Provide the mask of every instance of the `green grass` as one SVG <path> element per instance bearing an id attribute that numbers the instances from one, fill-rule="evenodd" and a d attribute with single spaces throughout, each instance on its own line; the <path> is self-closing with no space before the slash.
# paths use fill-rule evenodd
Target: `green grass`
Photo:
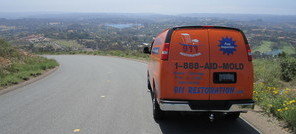
<path id="1" fill-rule="evenodd" d="M 270 60 L 264 59 L 257 59 L 253 61 L 255 77 L 255 81 L 263 82 L 268 83 L 269 83 L 270 86 L 283 86 L 281 82 L 279 81 L 281 81 L 280 76 L 281 78 L 281 74 L 280 70 L 281 70 L 279 62 L 280 62 L 279 59 L 268 59 Z"/>
<path id="2" fill-rule="evenodd" d="M 27 57 L 23 59 L 25 60 L 19 61 L 17 61 L 6 67 L 0 67 L 1 71 L 0 72 L 0 88 L 3 88 L 11 85 L 16 84 L 22 81 L 30 79 L 31 77 L 35 77 L 42 74 L 45 70 L 53 68 L 57 66 L 58 66 L 58 64 L 55 60 L 51 59 L 47 59 L 43 57 Z"/>
<path id="3" fill-rule="evenodd" d="M 45 70 L 53 68 L 57 66 L 58 66 L 58 64 L 55 60 L 42 57 L 38 56 L 27 55 L 17 49 L 12 47 L 8 43 L 3 40 L 0 40 L 0 58 L 9 61 L 9 63 L 4 63 L 4 62 L 0 64 L 0 89 L 4 88 L 11 85 L 19 83 L 19 82 L 27 80 L 31 78 L 31 77 L 35 77 L 42 74 Z"/>
<path id="4" fill-rule="evenodd" d="M 254 50 L 255 51 L 253 52 L 258 51 L 262 53 L 268 52 L 273 50 L 271 48 L 274 43 L 269 41 L 262 41 L 261 45 L 255 48 Z"/>
<path id="5" fill-rule="evenodd" d="M 277 43 L 270 41 L 262 41 L 260 46 L 258 46 L 252 51 L 256 52 L 254 51 L 260 51 L 258 52 L 264 53 L 272 51 L 273 47 L 274 46 L 278 46 L 277 48 L 282 50 L 284 52 L 289 55 L 291 54 L 295 54 L 296 53 L 296 49 L 290 44 L 286 42 L 282 41 L 278 43 Z"/>
<path id="6" fill-rule="evenodd" d="M 282 51 L 288 54 L 288 55 L 293 54 L 295 54 L 296 53 L 296 49 L 290 44 L 286 42 L 281 42 L 281 47 Z"/>

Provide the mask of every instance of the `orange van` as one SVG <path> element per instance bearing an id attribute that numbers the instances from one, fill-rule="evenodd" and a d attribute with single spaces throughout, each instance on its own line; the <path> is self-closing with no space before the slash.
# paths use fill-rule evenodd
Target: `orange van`
<path id="1" fill-rule="evenodd" d="M 251 51 L 247 40 L 244 34 L 241 30 L 235 28 L 212 26 L 186 26 L 182 27 L 176 27 L 165 30 L 156 37 L 150 47 L 144 47 L 144 53 L 150 54 L 150 59 L 147 72 L 148 82 L 148 87 L 151 91 L 153 106 L 153 114 L 155 119 L 162 119 L 166 111 L 180 111 L 203 112 L 210 113 L 210 120 L 217 113 L 221 113 L 230 119 L 235 119 L 239 117 L 240 113 L 245 112 L 254 108 L 254 101 L 252 100 L 253 92 L 253 69 Z"/>

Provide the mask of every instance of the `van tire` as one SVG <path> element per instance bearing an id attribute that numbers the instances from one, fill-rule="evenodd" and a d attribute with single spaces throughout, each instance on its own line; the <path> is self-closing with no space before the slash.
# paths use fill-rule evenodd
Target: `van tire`
<path id="1" fill-rule="evenodd" d="M 147 86 L 150 91 L 152 89 L 151 84 L 148 76 L 147 82 Z"/>
<path id="2" fill-rule="evenodd" d="M 155 121 L 156 119 L 156 121 L 164 119 L 164 111 L 161 110 L 156 98 L 153 92 L 152 104 L 153 102 L 153 116 Z"/>
<path id="3" fill-rule="evenodd" d="M 237 120 L 235 119 L 239 118 L 240 114 L 240 112 L 233 112 L 231 113 L 227 113 L 227 115 L 225 115 L 225 118 L 228 120 Z"/>

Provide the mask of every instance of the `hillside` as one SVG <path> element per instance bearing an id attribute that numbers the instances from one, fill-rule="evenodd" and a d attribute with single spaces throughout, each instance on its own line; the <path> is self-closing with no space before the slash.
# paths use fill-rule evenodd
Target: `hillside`
<path id="1" fill-rule="evenodd" d="M 23 81 L 28 80 L 32 77 L 35 77 L 42 74 L 44 71 L 56 67 L 54 66 L 58 66 L 58 64 L 55 60 L 51 59 L 47 59 L 18 49 L 13 47 L 9 44 L 3 40 L 0 39 L 0 89 Z"/>

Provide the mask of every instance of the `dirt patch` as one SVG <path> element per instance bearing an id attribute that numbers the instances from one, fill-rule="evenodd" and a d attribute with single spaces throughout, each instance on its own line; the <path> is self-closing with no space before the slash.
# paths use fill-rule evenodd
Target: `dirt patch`
<path id="1" fill-rule="evenodd" d="M 12 64 L 11 60 L 1 57 L 0 58 L 0 67 L 4 67 L 8 66 Z"/>
<path id="2" fill-rule="evenodd" d="M 37 55 L 21 50 L 18 50 L 21 55 L 26 56 L 33 57 L 37 57 Z"/>

